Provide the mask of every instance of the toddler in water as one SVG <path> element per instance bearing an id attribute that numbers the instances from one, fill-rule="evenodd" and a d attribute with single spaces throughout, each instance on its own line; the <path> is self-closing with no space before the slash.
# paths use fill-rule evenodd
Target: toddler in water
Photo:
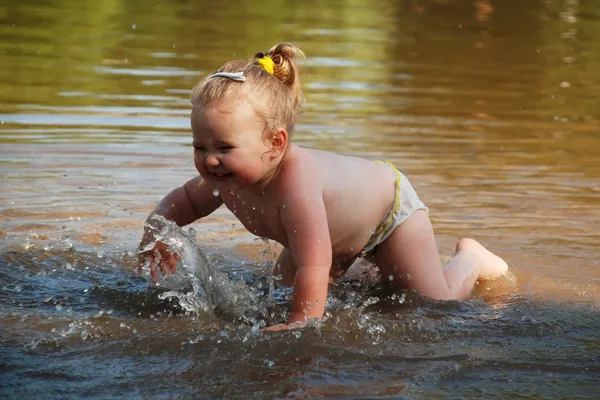
<path id="1" fill-rule="evenodd" d="M 329 282 L 343 275 L 358 257 L 365 258 L 379 267 L 382 278 L 401 288 L 413 289 L 422 296 L 439 300 L 466 299 L 477 280 L 498 277 L 507 271 L 508 265 L 473 239 L 464 238 L 457 243 L 455 256 L 444 267 L 440 260 L 432 227 L 425 206 L 419 199 L 407 178 L 391 164 L 299 147 L 290 142 L 303 98 L 295 58 L 304 55 L 294 44 L 282 43 L 272 48 L 265 54 L 259 53 L 250 61 L 231 61 L 196 85 L 191 96 L 193 107 L 191 114 L 195 166 L 200 174 L 169 193 L 149 216 L 148 223 L 153 224 L 152 216 L 158 214 L 182 227 L 210 214 L 223 204 L 255 235 L 275 240 L 284 247 L 273 272 L 283 277 L 283 283 L 294 287 L 291 314 L 286 324 L 273 325 L 265 330 L 279 330 L 303 326 L 308 318 L 321 318 L 324 314 Z M 159 241 L 141 256 L 149 260 L 152 280 L 157 281 L 159 269 L 163 274 L 175 271 L 178 255 L 170 253 L 166 244 Z M 152 227 L 147 227 L 141 248 L 154 241 Z"/>

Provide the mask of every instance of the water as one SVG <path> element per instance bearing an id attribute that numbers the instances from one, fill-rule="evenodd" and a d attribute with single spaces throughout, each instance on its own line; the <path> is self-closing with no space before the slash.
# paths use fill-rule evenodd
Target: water
<path id="1" fill-rule="evenodd" d="M 150 285 L 168 289 L 168 291 L 159 294 L 158 298 L 162 300 L 173 297 L 177 299 L 177 303 L 185 310 L 193 313 L 206 312 L 221 318 L 228 317 L 233 322 L 250 322 L 264 326 L 266 321 L 269 317 L 265 301 L 261 301 L 261 296 L 272 297 L 274 293 L 271 274 L 264 274 L 268 282 L 267 291 L 256 290 L 242 278 L 233 273 L 229 276 L 215 265 L 205 254 L 195 242 L 196 231 L 192 228 L 187 233 L 173 222 L 167 220 L 161 216 L 152 216 L 148 222 L 151 227 L 162 227 L 154 233 L 156 240 L 160 240 L 167 245 L 170 252 L 179 254 L 181 258 L 176 271 L 166 275 L 159 274 L 159 280 L 153 283 L 150 276 L 150 261 L 146 260 L 143 264 L 139 273 Z M 142 253 L 154 249 L 155 241 L 140 249 L 136 253 Z"/>
<path id="2" fill-rule="evenodd" d="M 396 398 L 596 398 L 600 389 L 599 246 L 600 197 L 599 118 L 597 103 L 600 93 L 600 4 L 584 0 L 506 1 L 384 1 L 375 6 L 366 0 L 231 2 L 225 7 L 215 2 L 69 1 L 9 1 L 0 2 L 0 308 L 0 398 L 266 398 L 281 397 Z M 472 235 L 508 260 L 519 282 L 515 288 L 502 282 L 478 286 L 472 300 L 429 305 L 409 296 L 381 292 L 377 287 L 342 283 L 332 291 L 327 319 L 303 331 L 264 335 L 257 321 L 281 322 L 290 306 L 289 293 L 270 282 L 267 272 L 279 249 L 252 236 L 223 208 L 193 227 L 200 253 L 178 233 L 188 252 L 184 260 L 203 257 L 249 299 L 240 319 L 239 309 L 202 301 L 201 291 L 150 285 L 134 273 L 137 247 L 148 211 L 176 184 L 194 176 L 189 127 L 189 93 L 196 80 L 232 58 L 245 58 L 281 40 L 296 41 L 308 56 L 301 69 L 307 103 L 293 140 L 298 144 L 393 162 L 408 176 L 429 208 L 443 256 L 450 255 L 457 238 Z M 201 285 L 195 275 L 184 282 Z"/>

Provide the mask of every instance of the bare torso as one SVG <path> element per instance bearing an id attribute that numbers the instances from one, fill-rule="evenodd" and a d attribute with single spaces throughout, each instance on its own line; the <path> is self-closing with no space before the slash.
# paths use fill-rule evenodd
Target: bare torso
<path id="1" fill-rule="evenodd" d="M 393 171 L 386 165 L 359 158 L 292 146 L 281 166 L 282 171 L 266 190 L 256 194 L 249 189 L 221 193 L 221 197 L 228 208 L 252 234 L 274 240 L 289 249 L 287 234 L 281 221 L 279 208 L 284 206 L 278 198 L 276 188 L 278 181 L 284 179 L 295 180 L 294 173 L 285 173 L 285 168 L 309 175 L 313 183 L 308 187 L 298 188 L 298 190 L 320 190 L 326 211 L 332 250 L 332 276 L 338 276 L 344 273 L 368 241 L 372 233 L 381 222 L 393 202 L 395 194 L 395 179 Z"/>

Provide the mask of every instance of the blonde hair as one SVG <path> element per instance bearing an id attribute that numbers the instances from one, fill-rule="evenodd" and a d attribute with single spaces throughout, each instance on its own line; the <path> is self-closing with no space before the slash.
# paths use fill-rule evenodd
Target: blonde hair
<path id="1" fill-rule="evenodd" d="M 300 85 L 298 69 L 296 63 L 296 58 L 305 57 L 303 52 L 294 44 L 285 42 L 274 46 L 266 53 L 258 53 L 249 61 L 236 60 L 225 63 L 217 72 L 238 73 L 243 73 L 244 81 L 242 82 L 227 78 L 210 76 L 206 77 L 195 86 L 191 95 L 191 101 L 194 107 L 206 107 L 213 102 L 221 99 L 226 96 L 239 94 L 241 90 L 246 93 L 252 102 L 256 113 L 265 120 L 266 128 L 266 134 L 272 133 L 280 127 L 285 128 L 291 136 L 304 98 Z M 265 67 L 265 59 L 268 59 L 269 68 Z"/>

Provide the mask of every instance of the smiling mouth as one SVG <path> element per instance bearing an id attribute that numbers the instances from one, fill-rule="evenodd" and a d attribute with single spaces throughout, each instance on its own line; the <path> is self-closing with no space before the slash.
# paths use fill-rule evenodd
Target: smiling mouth
<path id="1" fill-rule="evenodd" d="M 216 180 L 221 181 L 225 180 L 234 176 L 234 174 L 232 173 L 211 173 L 212 177 Z"/>

